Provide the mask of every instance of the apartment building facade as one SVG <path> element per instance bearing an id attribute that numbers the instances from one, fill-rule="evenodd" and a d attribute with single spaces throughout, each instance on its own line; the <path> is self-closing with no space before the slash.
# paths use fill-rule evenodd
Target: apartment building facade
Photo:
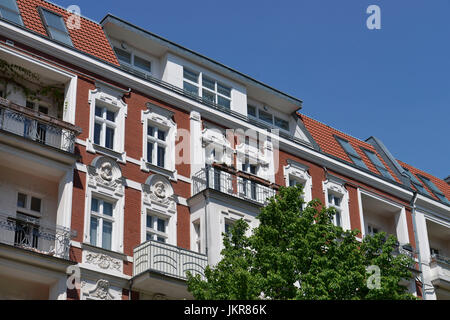
<path id="1" fill-rule="evenodd" d="M 0 95 L 0 299 L 176 299 L 191 298 L 185 283 L 187 270 L 201 275 L 207 264 L 213 265 L 220 260 L 223 236 L 237 219 L 244 219 L 253 227 L 258 226 L 257 213 L 280 186 L 303 185 L 305 200 L 319 199 L 325 206 L 334 206 L 338 212 L 334 222 L 344 228 L 361 230 L 360 237 L 382 231 L 396 235 L 399 241 L 399 251 L 416 258 L 415 280 L 407 284 L 410 291 L 425 299 L 450 299 L 450 189 L 448 180 L 439 179 L 396 159 L 378 138 L 372 137 L 363 141 L 328 126 L 303 114 L 301 101 L 239 72 L 109 14 L 99 23 L 72 14 L 64 8 L 42 0 L 0 0 Z"/>

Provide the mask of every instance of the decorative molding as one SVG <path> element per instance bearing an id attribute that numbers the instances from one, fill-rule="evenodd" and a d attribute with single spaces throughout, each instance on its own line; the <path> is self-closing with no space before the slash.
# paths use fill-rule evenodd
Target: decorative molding
<path id="1" fill-rule="evenodd" d="M 110 293 L 110 285 L 109 281 L 102 279 L 101 279 L 97 281 L 97 282 L 94 289 L 89 291 L 87 295 L 92 298 L 102 300 L 114 300 L 114 296 Z"/>
<path id="2" fill-rule="evenodd" d="M 143 203 L 153 210 L 174 213 L 176 212 L 176 197 L 170 182 L 167 178 L 161 175 L 156 174 L 151 176 L 147 179 L 146 183 L 142 185 Z"/>
<path id="3" fill-rule="evenodd" d="M 165 127 L 176 127 L 176 124 L 172 119 L 174 112 L 158 106 L 149 102 L 147 103 L 146 104 L 147 110 L 143 111 L 142 112 L 141 122 L 144 123 L 145 119 L 148 119 Z"/>
<path id="4" fill-rule="evenodd" d="M 112 191 L 116 194 L 122 196 L 124 195 L 125 180 L 122 176 L 121 170 L 119 166 L 116 162 L 111 159 L 104 157 L 99 156 L 94 159 L 91 165 L 87 166 L 88 176 L 88 182 L 89 186 L 93 188 L 102 187 L 108 189 Z"/>
<path id="5" fill-rule="evenodd" d="M 85 257 L 85 262 L 91 264 L 95 265 L 104 270 L 111 270 L 116 271 L 121 273 L 122 271 L 122 262 L 107 255 L 100 253 L 88 252 Z"/>

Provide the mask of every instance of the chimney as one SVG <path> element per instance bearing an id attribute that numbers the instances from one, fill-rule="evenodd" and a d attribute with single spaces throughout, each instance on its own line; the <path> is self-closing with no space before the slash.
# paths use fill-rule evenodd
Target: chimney
<path id="1" fill-rule="evenodd" d="M 450 185 L 450 175 L 448 176 L 446 176 L 448 177 L 444 179 L 445 182 Z"/>

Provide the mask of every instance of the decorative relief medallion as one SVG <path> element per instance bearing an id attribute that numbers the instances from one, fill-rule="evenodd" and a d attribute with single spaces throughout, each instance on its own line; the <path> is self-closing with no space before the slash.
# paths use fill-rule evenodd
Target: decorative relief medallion
<path id="1" fill-rule="evenodd" d="M 161 175 L 156 174 L 151 176 L 147 179 L 146 183 L 142 185 L 143 195 L 144 199 L 144 203 L 152 205 L 153 204 L 164 207 L 167 209 L 174 211 L 176 210 L 176 203 L 174 195 L 173 189 L 169 180 Z"/>
<path id="2" fill-rule="evenodd" d="M 94 187 L 99 186 L 105 187 L 113 190 L 117 193 L 124 195 L 124 180 L 120 168 L 117 163 L 113 160 L 106 157 L 96 157 L 90 166 L 88 166 L 88 174 L 89 178 L 88 182 L 90 186 Z"/>
<path id="3" fill-rule="evenodd" d="M 110 289 L 110 285 L 108 281 L 106 280 L 101 279 L 97 281 L 95 289 L 91 291 L 89 291 L 89 296 L 95 298 L 102 300 L 113 300 L 113 297 L 109 291 Z"/>

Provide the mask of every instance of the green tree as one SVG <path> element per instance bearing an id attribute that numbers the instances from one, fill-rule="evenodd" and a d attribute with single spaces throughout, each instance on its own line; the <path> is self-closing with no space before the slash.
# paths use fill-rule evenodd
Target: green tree
<path id="1" fill-rule="evenodd" d="M 231 236 L 224 235 L 224 248 L 222 252 L 222 260 L 215 266 L 206 268 L 204 277 L 188 275 L 188 289 L 196 299 L 232 300 L 279 299 L 305 299 L 310 300 L 327 299 L 415 299 L 400 282 L 412 279 L 412 274 L 409 268 L 413 263 L 412 258 L 397 253 L 398 241 L 393 235 L 388 237 L 383 233 L 365 237 L 362 242 L 357 240 L 358 230 L 346 231 L 333 224 L 333 218 L 336 213 L 334 208 L 324 208 L 318 200 L 312 200 L 305 207 L 300 186 L 286 188 L 281 186 L 278 194 L 263 208 L 258 216 L 260 223 L 252 232 L 252 236 L 247 236 L 248 224 L 242 220 L 236 222 L 231 231 Z M 368 283 L 375 276 L 366 270 L 370 266 L 377 266 L 380 276 L 370 290 Z"/>

